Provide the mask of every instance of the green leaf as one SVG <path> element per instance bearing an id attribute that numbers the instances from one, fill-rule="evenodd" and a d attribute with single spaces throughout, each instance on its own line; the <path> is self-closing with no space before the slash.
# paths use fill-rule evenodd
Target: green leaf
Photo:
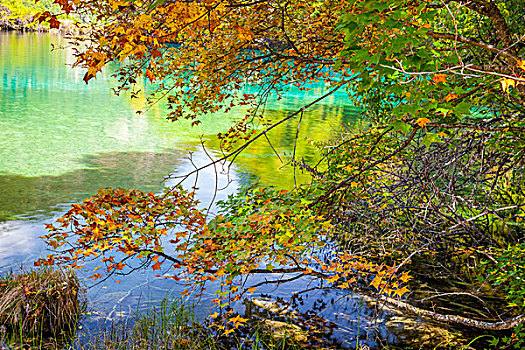
<path id="1" fill-rule="evenodd" d="M 455 110 L 458 114 L 459 113 L 466 115 L 469 115 L 470 113 L 471 104 L 470 104 L 466 102 L 460 102 L 459 104 L 455 106 Z"/>
<path id="2" fill-rule="evenodd" d="M 412 126 L 407 123 L 400 120 L 398 120 L 391 124 L 395 131 L 403 132 L 401 133 L 407 134 L 412 128 Z"/>
<path id="3" fill-rule="evenodd" d="M 437 133 L 433 133 L 427 132 L 423 139 L 423 144 L 428 147 L 433 143 L 436 142 L 442 142 L 442 141 Z"/>

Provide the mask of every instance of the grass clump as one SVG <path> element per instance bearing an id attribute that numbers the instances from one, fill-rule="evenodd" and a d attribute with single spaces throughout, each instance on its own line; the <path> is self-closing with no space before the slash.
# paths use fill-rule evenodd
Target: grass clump
<path id="1" fill-rule="evenodd" d="M 72 271 L 56 270 L 42 268 L 18 273 L 10 272 L 0 277 L 0 314 L 1 342 L 4 346 L 14 343 L 24 346 L 31 343 L 33 349 L 37 339 L 39 345 L 47 342 L 51 339 L 65 339 L 74 334 L 81 311 L 82 302 L 79 297 L 80 285 L 77 277 Z"/>

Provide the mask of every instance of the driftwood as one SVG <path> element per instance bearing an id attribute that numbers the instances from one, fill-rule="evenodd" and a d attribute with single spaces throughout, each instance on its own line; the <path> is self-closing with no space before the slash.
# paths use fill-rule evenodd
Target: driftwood
<path id="1" fill-rule="evenodd" d="M 512 328 L 521 324 L 525 324 L 525 315 L 521 315 L 508 319 L 496 322 L 483 321 L 456 315 L 446 315 L 423 309 L 414 306 L 406 302 L 385 296 L 380 295 L 372 297 L 365 294 L 365 299 L 370 302 L 380 302 L 417 316 L 431 319 L 437 321 L 447 323 L 452 323 L 464 326 L 487 330 L 507 330 Z"/>

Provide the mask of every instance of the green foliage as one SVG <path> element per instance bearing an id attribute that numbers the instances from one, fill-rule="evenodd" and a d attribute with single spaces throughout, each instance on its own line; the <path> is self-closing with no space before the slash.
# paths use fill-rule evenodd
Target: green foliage
<path id="1" fill-rule="evenodd" d="M 357 98 L 363 99 L 375 111 L 370 95 L 380 91 L 383 96 L 383 107 L 390 106 L 390 120 L 414 121 L 420 118 L 428 118 L 435 123 L 455 124 L 468 121 L 473 111 L 482 107 L 492 109 L 504 117 L 508 126 L 523 126 L 522 89 L 525 82 L 523 78 L 525 71 L 523 46 L 516 41 L 523 31 L 522 12 L 524 1 L 517 1 L 510 7 L 507 2 L 499 2 L 488 11 L 479 3 L 464 4 L 452 2 L 446 4 L 430 1 L 418 2 L 373 0 L 369 1 L 355 1 L 341 18 L 339 28 L 345 35 L 346 49 L 341 53 L 347 66 L 360 76 L 359 83 L 354 88 Z M 498 53 L 496 42 L 485 42 L 486 36 L 495 35 L 495 31 L 500 44 L 513 46 Z M 491 64 L 495 58 L 497 63 Z"/>
<path id="2" fill-rule="evenodd" d="M 521 310 L 525 310 L 525 292 L 523 285 L 525 278 L 525 243 L 518 243 L 520 244 L 509 245 L 507 249 L 501 250 L 496 253 L 495 259 L 497 264 L 491 276 L 492 281 L 496 286 L 500 285 L 504 286 L 506 298 L 509 302 L 509 306 L 513 307 L 517 307 Z"/>

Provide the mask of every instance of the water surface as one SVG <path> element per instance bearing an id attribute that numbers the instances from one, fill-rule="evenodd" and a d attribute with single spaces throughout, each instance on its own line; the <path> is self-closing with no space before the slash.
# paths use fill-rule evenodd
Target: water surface
<path id="1" fill-rule="evenodd" d="M 35 259 L 47 253 L 39 237 L 45 233 L 44 224 L 52 221 L 67 210 L 71 203 L 82 200 L 103 187 L 134 188 L 157 192 L 174 181 L 165 182 L 164 178 L 171 174 L 184 174 L 193 169 L 195 164 L 206 164 L 211 158 L 222 156 L 212 135 L 227 130 L 232 120 L 242 115 L 242 109 L 226 115 L 205 116 L 201 125 L 192 128 L 185 122 L 172 123 L 164 119 L 165 112 L 160 106 L 139 115 L 135 110 L 143 108 L 144 99 L 132 100 L 125 96 L 115 96 L 110 88 L 116 84 L 111 77 L 111 68 L 86 85 L 82 80 L 83 70 L 68 66 L 74 62 L 73 52 L 68 49 L 51 51 L 52 46 L 58 47 L 65 44 L 61 37 L 47 34 L 0 33 L 0 271 L 21 266 L 30 267 Z M 293 186 L 293 173 L 289 167 L 283 167 L 291 155 L 298 124 L 296 119 L 269 133 L 273 148 L 266 142 L 258 142 L 240 157 L 227 175 L 220 176 L 218 187 L 230 186 L 219 193 L 219 199 L 235 191 L 239 185 L 259 181 L 263 184 L 284 187 Z M 91 307 L 104 320 L 131 313 L 140 303 L 150 299 L 157 300 L 169 294 L 176 294 L 183 288 L 172 281 L 155 278 L 151 271 L 145 270 L 131 275 L 118 284 L 111 279 L 87 291 Z M 301 126 L 297 152 L 298 157 L 312 160 L 315 151 L 309 140 L 325 140 L 339 132 L 340 126 L 352 124 L 358 114 L 344 92 L 338 92 L 305 113 Z M 267 116 L 282 118 L 323 94 L 325 86 L 321 84 L 306 92 L 292 91 L 282 100 L 270 101 L 266 107 Z M 338 336 L 352 340 L 358 335 L 355 325 L 357 301 L 348 300 L 339 312 L 328 312 L 323 316 L 339 320 Z M 199 174 L 199 199 L 206 205 L 213 199 L 216 185 L 214 168 L 207 168 Z M 267 287 L 260 292 L 286 297 L 306 286 L 307 280 L 273 290 Z M 340 293 L 319 292 L 309 295 L 314 300 L 328 300 L 341 297 Z M 202 296 L 200 312 L 206 313 L 214 294 Z M 201 141 L 207 144 L 207 152 L 202 151 Z M 313 304 L 307 303 L 303 308 L 311 309 Z M 282 159 L 275 156 L 274 149 L 279 153 Z"/>

